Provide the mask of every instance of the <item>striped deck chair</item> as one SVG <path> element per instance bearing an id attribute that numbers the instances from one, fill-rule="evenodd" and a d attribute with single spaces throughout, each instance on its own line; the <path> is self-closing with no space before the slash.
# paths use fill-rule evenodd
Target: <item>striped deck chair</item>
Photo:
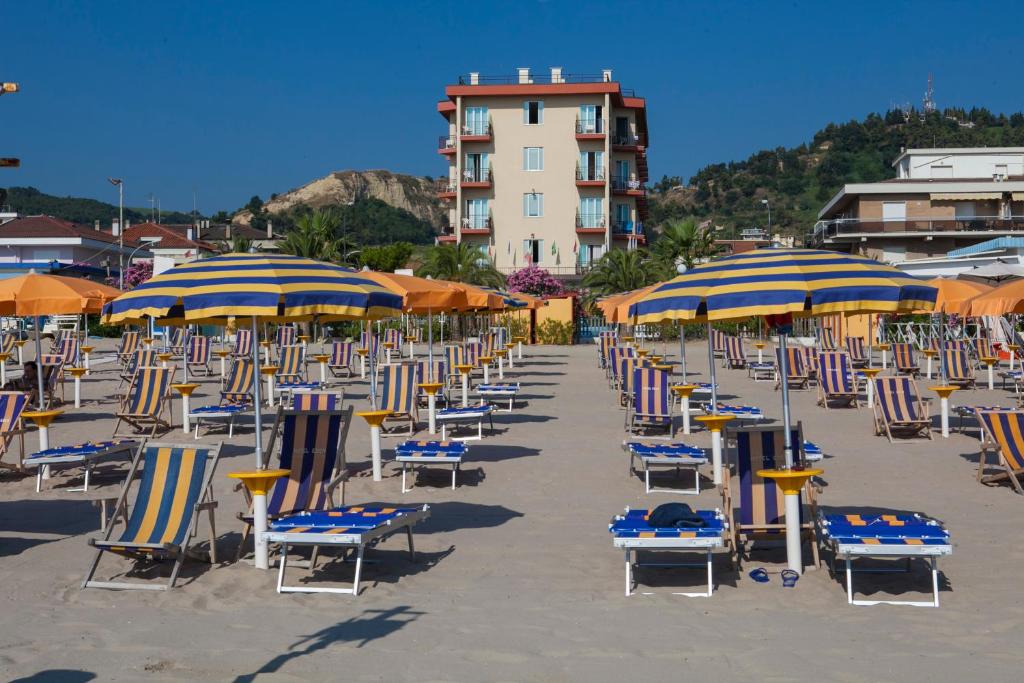
<path id="1" fill-rule="evenodd" d="M 79 342 L 77 338 L 71 337 L 65 337 L 58 346 L 55 353 L 62 357 L 62 367 L 74 367 L 78 361 L 79 355 Z"/>
<path id="2" fill-rule="evenodd" d="M 601 332 L 597 338 L 597 344 L 599 367 L 603 369 L 607 367 L 609 355 L 609 349 L 616 345 L 616 337 L 614 332 Z"/>
<path id="3" fill-rule="evenodd" d="M 112 437 L 133 435 L 129 433 L 118 433 L 122 421 L 140 432 L 149 428 L 150 436 L 154 436 L 159 428 L 171 429 L 170 396 L 170 388 L 175 370 L 173 365 L 167 368 L 157 367 L 140 367 L 137 372 L 137 377 L 126 405 L 116 413 L 117 420 Z"/>
<path id="4" fill-rule="evenodd" d="M 725 353 L 725 340 L 726 334 L 716 329 L 712 328 L 710 332 L 712 344 L 713 357 L 723 357 Z"/>
<path id="5" fill-rule="evenodd" d="M 968 348 L 966 342 L 962 340 L 945 340 L 942 344 L 942 350 L 957 350 L 964 351 L 966 354 Z"/>
<path id="6" fill-rule="evenodd" d="M 723 366 L 734 368 L 745 368 L 747 364 L 747 360 L 742 340 L 739 336 L 727 335 L 724 340 L 725 350 Z"/>
<path id="7" fill-rule="evenodd" d="M 483 344 L 479 342 L 468 342 L 465 346 L 465 353 L 466 363 L 473 366 L 476 369 L 481 367 L 479 358 L 483 353 Z"/>
<path id="8" fill-rule="evenodd" d="M 236 329 L 235 342 L 232 352 L 232 356 L 244 358 L 252 358 L 253 352 L 253 338 L 251 329 Z"/>
<path id="9" fill-rule="evenodd" d="M 51 339 L 49 351 L 51 353 L 57 353 L 61 345 L 68 336 L 68 330 L 62 329 L 58 329 Z"/>
<path id="10" fill-rule="evenodd" d="M 951 384 L 965 388 L 972 387 L 975 385 L 975 377 L 974 370 L 968 358 L 967 352 L 965 350 L 953 348 L 946 348 L 943 353 L 947 381 Z"/>
<path id="11" fill-rule="evenodd" d="M 814 382 L 818 382 L 818 357 L 816 349 L 812 347 L 808 347 L 800 346 L 799 350 L 804 359 L 804 368 L 810 381 Z"/>
<path id="12" fill-rule="evenodd" d="M 148 367 L 158 365 L 157 351 L 153 349 L 138 348 L 132 354 L 120 373 L 120 378 L 119 387 L 127 381 L 129 384 L 129 391 L 134 381 L 136 372 L 139 367 Z"/>
<path id="13" fill-rule="evenodd" d="M 303 361 L 303 347 L 300 345 L 292 345 L 279 348 L 279 364 L 277 372 L 275 374 L 275 381 L 281 386 L 300 383 L 305 381 L 305 365 Z"/>
<path id="14" fill-rule="evenodd" d="M 408 423 L 409 435 L 412 435 L 416 428 L 418 420 L 418 408 L 416 378 L 416 366 L 411 364 L 394 364 L 384 367 L 383 375 L 382 394 L 379 409 L 394 412 L 386 419 L 382 428 L 392 422 Z"/>
<path id="15" fill-rule="evenodd" d="M 343 410 L 286 410 L 280 407 L 268 442 L 264 463 L 268 466 L 276 453 L 279 468 L 289 470 L 290 474 L 277 480 L 267 496 L 268 519 L 273 520 L 298 512 L 330 509 L 344 504 L 344 484 L 349 479 L 344 449 L 354 407 Z M 238 486 L 246 499 L 248 511 L 237 515 L 244 525 L 236 559 L 240 559 L 252 529 L 252 500 L 245 486 Z M 335 501 L 335 491 L 340 488 L 341 502 Z"/>
<path id="16" fill-rule="evenodd" d="M 174 327 L 169 330 L 167 343 L 169 352 L 179 357 L 184 354 L 185 350 L 186 336 L 186 329 L 183 327 Z"/>
<path id="17" fill-rule="evenodd" d="M 360 336 L 360 344 L 359 348 L 369 349 L 367 357 L 367 363 L 369 363 L 371 355 L 375 363 L 379 357 L 380 346 L 380 341 L 379 337 L 373 334 L 369 334 L 365 331 L 363 331 Z"/>
<path id="18" fill-rule="evenodd" d="M 636 434 L 641 430 L 662 429 L 666 431 L 665 438 L 674 438 L 674 423 L 672 415 L 668 373 L 654 368 L 635 368 L 632 373 L 632 397 L 631 410 L 628 411 L 626 427 L 629 434 Z"/>
<path id="19" fill-rule="evenodd" d="M 344 390 L 337 391 L 315 391 L 295 393 L 292 399 L 292 409 L 305 411 L 318 410 L 325 411 L 342 410 L 344 402 Z"/>
<path id="20" fill-rule="evenodd" d="M 636 352 L 633 347 L 617 346 L 612 346 L 609 350 L 609 360 L 608 362 L 610 386 L 614 389 L 618 389 L 621 383 L 619 373 L 621 366 L 621 360 L 624 358 L 636 358 Z"/>
<path id="21" fill-rule="evenodd" d="M 920 373 L 920 369 L 914 354 L 914 350 L 911 344 L 907 343 L 894 343 L 891 348 L 893 356 L 893 362 L 895 370 L 898 374 L 905 374 L 917 378 Z"/>
<path id="22" fill-rule="evenodd" d="M 127 364 L 136 350 L 140 348 L 141 342 L 140 332 L 136 331 L 127 331 L 122 335 L 118 348 L 117 346 L 116 354 L 119 362 L 123 365 Z"/>
<path id="23" fill-rule="evenodd" d="M 818 339 L 819 346 L 822 351 L 835 351 L 839 350 L 837 344 L 834 330 L 827 327 L 822 327 L 819 334 Z"/>
<path id="24" fill-rule="evenodd" d="M 786 354 L 787 364 L 785 380 L 790 388 L 809 389 L 809 376 L 805 364 L 805 357 L 801 348 L 795 347 L 786 347 Z M 779 370 L 775 389 L 779 389 L 783 380 L 781 374 L 782 348 L 776 348 L 776 353 Z"/>
<path id="25" fill-rule="evenodd" d="M 634 376 L 634 370 L 645 365 L 645 360 L 634 356 L 625 356 L 619 360 L 619 405 L 629 411 L 633 397 L 633 393 L 632 389 Z"/>
<path id="26" fill-rule="evenodd" d="M 89 543 L 97 551 L 81 588 L 146 589 L 166 590 L 173 588 L 181 567 L 189 553 L 189 546 L 197 530 L 199 511 L 207 510 L 210 527 L 210 563 L 216 563 L 216 544 L 214 513 L 217 503 L 213 500 L 211 482 L 221 453 L 221 444 L 211 445 L 180 444 L 151 442 L 141 444 L 133 459 L 126 479 L 114 509 L 114 518 L 109 521 L 102 539 L 90 539 Z M 109 582 L 92 580 L 104 552 L 146 561 L 174 560 L 167 585 L 158 585 L 135 582 Z M 117 539 L 113 539 L 119 510 L 126 516 L 125 528 Z M 138 482 L 132 502 L 127 501 L 136 478 Z"/>
<path id="27" fill-rule="evenodd" d="M 392 350 L 398 353 L 400 357 L 402 348 L 403 336 L 401 330 L 392 328 L 389 328 L 385 330 L 384 329 L 383 342 L 392 344 Z"/>
<path id="28" fill-rule="evenodd" d="M 354 343 L 347 341 L 333 341 L 331 349 L 330 357 L 328 361 L 328 367 L 333 377 L 340 377 L 343 372 L 348 377 L 352 377 L 353 373 L 352 361 L 354 353 Z"/>
<path id="29" fill-rule="evenodd" d="M 44 354 L 40 358 L 39 371 L 43 373 L 43 383 L 45 391 L 44 403 L 48 408 L 54 406 L 56 399 L 56 391 L 59 385 L 61 392 L 61 402 L 64 402 L 64 386 L 62 382 L 63 372 L 63 356 L 59 354 Z M 34 386 L 32 391 L 38 391 Z"/>
<path id="30" fill-rule="evenodd" d="M 209 364 L 211 353 L 211 346 L 209 337 L 199 335 L 193 335 L 188 340 L 186 358 L 186 364 L 189 370 L 196 372 L 202 370 L 204 375 L 209 376 L 212 371 Z"/>
<path id="31" fill-rule="evenodd" d="M 784 496 L 774 481 L 757 476 L 757 470 L 784 466 L 784 429 L 776 426 L 748 426 L 729 430 L 729 436 L 735 439 L 735 480 L 728 476 L 724 478 L 723 497 L 725 510 L 733 536 L 732 547 L 734 562 L 746 554 L 746 541 L 782 541 L 785 537 L 785 509 Z M 800 521 L 801 537 L 810 543 L 815 569 L 820 565 L 814 519 L 818 518 L 814 486 L 809 480 L 801 497 L 801 516 Z M 799 421 L 791 430 L 791 442 L 794 448 L 794 460 L 801 459 L 802 425 Z M 810 507 L 810 514 L 805 514 L 805 504 Z"/>
<path id="32" fill-rule="evenodd" d="M 250 358 L 240 357 L 234 360 L 220 392 L 220 405 L 252 405 L 254 401 L 253 389 L 255 373 L 253 362 Z"/>
<path id="33" fill-rule="evenodd" d="M 23 471 L 23 464 L 25 452 L 24 445 L 24 439 L 25 429 L 23 424 L 22 415 L 28 405 L 28 395 L 17 391 L 0 391 L 0 467 Z M 10 451 L 16 437 L 18 441 L 19 450 L 16 464 L 6 463 L 2 460 Z"/>
<path id="34" fill-rule="evenodd" d="M 436 395 L 438 404 L 448 405 L 447 387 L 445 382 L 446 374 L 446 360 L 435 358 L 431 369 L 429 359 L 420 360 L 416 362 L 416 384 L 435 382 L 442 385 Z M 417 401 L 422 405 L 427 405 L 430 401 L 427 393 L 417 387 Z"/>
<path id="35" fill-rule="evenodd" d="M 466 364 L 466 357 L 465 350 L 462 346 L 456 345 L 449 345 L 444 348 L 444 353 L 445 367 L 448 374 L 447 379 L 447 383 L 451 385 L 458 385 L 461 381 L 456 365 Z"/>
<path id="36" fill-rule="evenodd" d="M 845 343 L 849 359 L 852 366 L 856 368 L 867 366 L 869 360 L 865 348 L 864 338 L 858 337 L 847 337 Z"/>
<path id="37" fill-rule="evenodd" d="M 14 363 L 18 362 L 18 356 L 16 343 L 19 338 L 17 332 L 7 332 L 0 336 L 0 352 L 8 354 L 7 363 Z"/>
<path id="38" fill-rule="evenodd" d="M 976 367 L 981 368 L 985 367 L 981 359 L 985 357 L 992 357 L 997 356 L 992 344 L 988 338 L 980 337 L 976 337 L 971 340 L 971 349 L 976 363 Z"/>
<path id="39" fill-rule="evenodd" d="M 860 408 L 858 390 L 852 374 L 852 369 L 846 353 L 838 351 L 827 351 L 819 353 L 818 360 L 819 371 L 818 394 L 818 404 L 828 409 L 830 401 L 839 401 L 848 405 L 852 404 L 856 408 Z"/>
<path id="40" fill-rule="evenodd" d="M 875 377 L 875 396 L 874 415 L 876 435 L 885 434 L 890 442 L 893 442 L 893 432 L 898 430 L 912 436 L 924 435 L 931 440 L 931 421 L 928 414 L 927 403 L 921 400 L 914 380 L 908 376 Z"/>
<path id="41" fill-rule="evenodd" d="M 988 437 L 982 445 L 977 476 L 978 481 L 986 484 L 1008 479 L 1016 492 L 1024 496 L 1024 489 L 1019 478 L 1024 474 L 1024 411 L 978 411 L 977 416 Z M 987 451 L 996 451 L 998 461 L 992 464 L 1002 470 L 994 474 L 985 474 L 989 466 L 986 462 Z"/>
<path id="42" fill-rule="evenodd" d="M 278 351 L 279 358 L 285 347 L 294 346 L 297 342 L 297 329 L 292 325 L 282 325 L 277 327 L 275 335 L 275 345 Z"/>

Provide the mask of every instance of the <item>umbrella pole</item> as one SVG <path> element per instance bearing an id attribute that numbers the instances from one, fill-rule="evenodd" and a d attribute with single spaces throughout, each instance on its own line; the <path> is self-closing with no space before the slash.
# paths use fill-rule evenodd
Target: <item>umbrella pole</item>
<path id="1" fill-rule="evenodd" d="M 680 322 L 679 329 L 680 346 L 681 362 L 680 360 L 682 380 L 683 384 L 687 384 L 686 356 L 685 349 L 685 326 Z"/>
<path id="2" fill-rule="evenodd" d="M 783 407 L 784 445 L 784 449 L 786 468 L 789 469 L 793 467 L 793 448 L 790 425 L 791 421 L 789 395 L 787 376 L 787 335 L 780 331 L 779 338 L 780 357 L 779 360 L 780 366 L 781 388 Z"/>
<path id="3" fill-rule="evenodd" d="M 182 338 L 182 349 L 183 373 L 184 383 L 188 383 L 188 371 L 187 352 L 188 342 L 187 325 L 183 325 L 182 328 L 183 333 Z"/>
<path id="4" fill-rule="evenodd" d="M 940 362 L 941 384 L 946 387 L 947 384 L 947 368 L 945 348 L 944 330 L 946 324 L 944 311 L 940 313 L 940 339 L 939 346 Z"/>
<path id="5" fill-rule="evenodd" d="M 375 339 L 372 330 L 372 324 L 368 319 L 365 324 L 369 361 L 369 371 L 370 375 L 369 382 L 369 397 L 371 409 L 376 410 L 376 379 L 375 358 L 374 345 Z"/>
<path id="6" fill-rule="evenodd" d="M 254 402 L 255 444 L 255 452 L 258 469 L 264 469 L 261 426 L 261 405 L 260 386 L 261 382 L 260 367 L 257 318 L 254 314 L 252 317 L 252 330 L 253 342 L 251 350 L 254 367 L 254 380 L 253 384 Z"/>
<path id="7" fill-rule="evenodd" d="M 44 373 L 44 368 L 42 364 L 41 343 L 41 327 L 40 318 L 38 315 L 34 317 L 35 327 L 35 343 L 36 355 L 37 375 L 39 395 L 38 398 L 39 411 L 45 410 L 44 402 L 45 398 L 45 391 L 43 375 Z"/>
<path id="8" fill-rule="evenodd" d="M 428 308 L 428 374 L 429 382 L 434 382 L 433 371 L 434 368 L 433 363 L 433 339 L 432 328 L 433 322 L 432 315 L 432 311 Z"/>
<path id="9" fill-rule="evenodd" d="M 712 338 L 712 331 L 711 322 L 706 323 L 708 346 L 708 352 L 712 401 L 712 414 L 717 415 L 718 409 L 716 374 L 713 343 Z"/>

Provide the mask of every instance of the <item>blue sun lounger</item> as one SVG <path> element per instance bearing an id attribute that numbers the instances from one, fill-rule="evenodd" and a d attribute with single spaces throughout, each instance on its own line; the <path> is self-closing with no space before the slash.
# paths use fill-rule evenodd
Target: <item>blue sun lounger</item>
<path id="1" fill-rule="evenodd" d="M 514 407 L 514 401 L 520 389 L 520 385 L 518 382 L 510 383 L 498 383 L 482 384 L 477 386 L 477 392 L 481 399 L 491 403 L 501 400 L 501 401 L 508 400 L 508 409 L 499 412 L 512 412 Z"/>
<path id="2" fill-rule="evenodd" d="M 821 447 L 809 441 L 804 440 L 803 445 L 804 460 L 808 462 L 816 462 L 822 460 L 824 456 Z"/>
<path id="3" fill-rule="evenodd" d="M 415 559 L 412 526 L 430 517 L 429 506 L 417 507 L 348 506 L 326 511 L 304 512 L 272 522 L 265 536 L 268 542 L 281 544 L 277 592 L 333 593 L 358 595 L 362 564 L 366 547 L 373 547 L 395 533 L 406 531 L 408 539 L 410 556 Z M 337 546 L 348 552 L 354 550 L 357 555 L 352 588 L 316 587 L 308 585 L 286 586 L 284 582 L 289 546 Z"/>
<path id="4" fill-rule="evenodd" d="M 650 510 L 631 510 L 627 507 L 624 514 L 613 518 L 608 527 L 613 536 L 613 547 L 625 550 L 626 596 L 630 596 L 634 587 L 633 566 L 701 566 L 706 563 L 634 563 L 632 553 L 643 550 L 660 551 L 704 552 L 706 557 L 707 587 L 706 592 L 683 592 L 674 594 L 690 597 L 710 597 L 713 592 L 713 550 L 724 546 L 727 522 L 719 510 L 698 510 L 694 511 L 704 522 L 704 526 L 693 528 L 664 528 L 652 527 L 647 520 Z"/>
<path id="5" fill-rule="evenodd" d="M 130 439 L 119 439 L 111 441 L 93 442 L 52 448 L 29 455 L 24 462 L 25 467 L 33 466 L 37 468 L 36 483 L 36 492 L 40 493 L 45 465 L 52 469 L 56 467 L 84 467 L 84 480 L 82 488 L 66 489 L 72 492 L 88 492 L 90 476 L 94 466 L 100 462 L 117 458 L 130 457 L 138 445 L 137 441 Z"/>
<path id="6" fill-rule="evenodd" d="M 764 419 L 763 411 L 759 408 L 754 406 L 747 406 L 723 404 L 719 403 L 717 413 L 732 415 L 738 420 L 743 420 L 760 421 Z M 705 413 L 712 414 L 711 405 L 705 406 Z"/>
<path id="7" fill-rule="evenodd" d="M 477 426 L 477 436 L 451 437 L 452 441 L 482 440 L 483 436 L 482 431 L 484 418 L 489 420 L 491 429 L 493 430 L 493 406 L 486 404 L 481 404 L 476 406 L 458 407 L 449 407 L 436 412 L 436 419 L 441 425 L 441 441 L 448 440 L 447 431 L 450 423 L 454 432 L 454 425 L 475 422 Z"/>
<path id="8" fill-rule="evenodd" d="M 706 451 L 700 448 L 680 443 L 650 443 L 639 441 L 625 441 L 622 447 L 630 454 L 629 467 L 629 476 L 632 477 L 636 471 L 635 464 L 638 459 L 643 467 L 646 493 L 660 492 L 698 495 L 700 491 L 700 482 L 699 467 L 708 462 Z M 694 487 L 690 489 L 660 488 L 651 488 L 650 471 L 658 468 L 675 468 L 677 471 L 682 468 L 692 469 L 694 474 Z"/>
<path id="9" fill-rule="evenodd" d="M 952 549 L 948 532 L 938 521 L 915 514 L 882 514 L 878 515 L 836 514 L 822 514 L 818 515 L 822 541 L 834 551 L 832 570 L 835 574 L 835 559 L 845 559 L 848 603 L 852 605 L 868 605 L 887 604 L 933 607 L 939 607 L 937 557 L 951 555 Z M 852 561 L 854 557 L 905 558 L 908 562 L 907 572 L 912 558 L 927 558 L 930 565 L 933 601 L 855 600 L 852 582 Z"/>
<path id="10" fill-rule="evenodd" d="M 402 465 L 402 494 L 412 489 L 406 489 L 406 473 L 409 466 L 433 464 L 441 464 L 452 465 L 452 490 L 456 489 L 456 476 L 468 448 L 464 442 L 444 441 L 419 441 L 411 440 L 403 443 L 395 448 L 395 461 Z"/>
<path id="11" fill-rule="evenodd" d="M 191 409 L 189 415 L 190 420 L 195 424 L 194 438 L 199 440 L 199 432 L 202 420 L 225 420 L 227 425 L 229 438 L 233 437 L 233 429 L 235 417 L 241 414 L 252 412 L 253 408 L 251 403 L 227 403 L 220 405 L 212 405 Z"/>

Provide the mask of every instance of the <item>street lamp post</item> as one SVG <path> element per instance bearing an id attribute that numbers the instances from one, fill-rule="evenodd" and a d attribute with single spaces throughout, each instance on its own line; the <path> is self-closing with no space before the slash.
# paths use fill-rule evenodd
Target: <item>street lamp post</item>
<path id="1" fill-rule="evenodd" d="M 761 200 L 762 204 L 766 206 L 767 210 L 768 226 L 768 237 L 771 238 L 771 213 L 769 199 L 765 198 Z"/>
<path id="2" fill-rule="evenodd" d="M 124 282 L 124 255 L 123 251 L 124 247 L 123 237 L 124 233 L 124 212 L 123 189 L 123 179 L 115 178 L 108 178 L 109 182 L 118 187 L 119 193 L 119 221 L 118 226 L 119 248 L 119 289 L 123 290 Z"/>
<path id="3" fill-rule="evenodd" d="M 129 268 L 135 255 L 140 249 L 157 244 L 163 239 L 159 236 L 147 236 L 140 238 L 140 244 L 131 251 L 126 262 Z M 123 266 L 120 280 L 122 290 L 123 288 Z"/>

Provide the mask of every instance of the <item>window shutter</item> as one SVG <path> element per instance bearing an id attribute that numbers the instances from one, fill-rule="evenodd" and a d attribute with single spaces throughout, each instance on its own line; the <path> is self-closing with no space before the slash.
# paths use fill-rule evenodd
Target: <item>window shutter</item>
<path id="1" fill-rule="evenodd" d="M 543 263 L 545 250 L 544 249 L 544 240 L 538 240 L 538 252 L 537 264 Z"/>
<path id="2" fill-rule="evenodd" d="M 523 101 L 523 115 L 522 124 L 529 124 L 529 117 L 530 101 Z"/>
<path id="3" fill-rule="evenodd" d="M 538 114 L 538 124 L 543 124 L 544 120 L 544 105 L 543 101 L 538 101 L 537 106 Z"/>
<path id="4" fill-rule="evenodd" d="M 530 166 L 529 159 L 529 154 L 530 148 L 524 146 L 523 151 L 523 164 L 522 168 L 524 171 L 529 170 Z"/>
<path id="5" fill-rule="evenodd" d="M 544 194 L 537 194 L 537 216 L 544 216 Z"/>

